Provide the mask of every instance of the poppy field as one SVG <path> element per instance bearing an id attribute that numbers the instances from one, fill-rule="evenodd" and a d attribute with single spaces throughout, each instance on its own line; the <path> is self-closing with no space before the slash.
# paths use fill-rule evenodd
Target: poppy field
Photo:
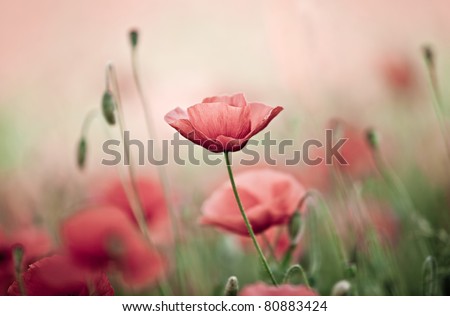
<path id="1" fill-rule="evenodd" d="M 0 295 L 27 296 L 217 295 L 236 296 L 401 296 L 420 295 L 435 296 L 450 295 L 450 88 L 449 4 L 436 0 L 411 8 L 407 1 L 368 1 L 365 5 L 353 0 L 342 0 L 333 5 L 322 1 L 229 1 L 159 1 L 119 3 L 45 0 L 23 12 L 24 3 L 10 4 L 0 1 L 0 30 L 4 52 L 0 58 L 0 258 Z"/>

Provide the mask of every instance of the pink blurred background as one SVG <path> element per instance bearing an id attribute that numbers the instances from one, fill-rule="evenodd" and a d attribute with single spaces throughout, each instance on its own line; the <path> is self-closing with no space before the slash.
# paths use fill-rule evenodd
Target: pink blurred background
<path id="1" fill-rule="evenodd" d="M 100 124 L 94 125 L 90 133 L 90 157 L 87 171 L 82 175 L 76 170 L 75 150 L 84 116 L 91 109 L 99 106 L 104 84 L 104 67 L 109 60 L 117 66 L 128 124 L 134 137 L 145 137 L 144 123 L 132 79 L 127 32 L 134 27 L 140 30 L 139 56 L 144 89 L 151 101 L 160 135 L 170 139 L 173 132 L 162 119 L 165 113 L 176 106 L 187 107 L 210 95 L 244 92 L 249 100 L 260 100 L 268 104 L 285 106 L 286 110 L 273 127 L 279 137 L 303 140 L 318 136 L 329 119 L 338 116 L 362 127 L 373 126 L 380 130 L 388 153 L 393 152 L 398 168 L 417 162 L 427 174 L 438 179 L 443 167 L 444 155 L 426 154 L 430 152 L 443 153 L 443 147 L 432 109 L 420 48 L 425 43 L 432 45 L 437 52 L 441 85 L 446 86 L 450 79 L 450 2 L 443 0 L 351 0 L 329 1 L 320 0 L 298 1 L 291 0 L 169 1 L 59 1 L 53 0 L 19 1 L 0 1 L 0 110 L 2 130 L 0 141 L 3 159 L 0 166 L 6 178 L 39 195 L 49 178 L 70 187 L 95 178 L 97 172 L 114 172 L 101 166 L 101 140 L 106 137 Z M 187 179 L 200 169 L 171 165 L 172 174 Z M 199 173 L 208 181 L 215 174 L 223 176 L 223 169 L 202 166 L 215 172 Z M 444 101 L 449 101 L 448 88 L 444 93 Z"/>

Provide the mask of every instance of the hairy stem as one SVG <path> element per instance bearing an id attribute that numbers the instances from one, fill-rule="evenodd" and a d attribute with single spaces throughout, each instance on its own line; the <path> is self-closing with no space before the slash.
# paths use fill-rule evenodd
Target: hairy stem
<path id="1" fill-rule="evenodd" d="M 268 263 L 258 242 L 254 233 L 253 229 L 245 212 L 237 190 L 231 166 L 228 152 L 224 152 L 228 173 L 234 194 L 240 211 L 250 236 L 257 251 L 259 255 L 260 260 L 261 260 L 265 270 L 269 276 L 273 284 L 277 286 L 278 284 L 270 268 Z"/>

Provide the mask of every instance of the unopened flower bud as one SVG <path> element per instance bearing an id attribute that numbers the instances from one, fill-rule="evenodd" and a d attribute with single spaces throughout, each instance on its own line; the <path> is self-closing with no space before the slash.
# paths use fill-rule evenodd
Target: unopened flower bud
<path id="1" fill-rule="evenodd" d="M 22 271 L 21 270 L 23 259 L 24 253 L 24 249 L 22 245 L 15 245 L 14 247 L 13 245 L 12 253 L 15 270 L 18 272 Z"/>
<path id="2" fill-rule="evenodd" d="M 434 53 L 432 49 L 429 45 L 424 45 L 422 49 L 423 49 L 423 55 L 428 66 L 430 67 L 434 67 Z"/>
<path id="3" fill-rule="evenodd" d="M 225 288 L 225 293 L 224 291 L 225 296 L 236 296 L 238 292 L 239 288 L 238 280 L 237 277 L 233 276 L 231 276 L 228 280 L 226 285 Z"/>
<path id="4" fill-rule="evenodd" d="M 83 136 L 78 143 L 77 154 L 77 163 L 79 168 L 82 169 L 84 168 L 86 159 L 87 151 L 87 143 L 85 138 Z"/>
<path id="5" fill-rule="evenodd" d="M 348 278 L 352 279 L 356 277 L 357 272 L 357 268 L 355 264 L 351 264 L 347 267 L 346 272 L 347 276 L 348 274 Z"/>
<path id="6" fill-rule="evenodd" d="M 434 257 L 430 256 L 428 256 L 425 261 L 423 265 L 423 295 L 429 296 L 433 296 L 436 295 L 437 289 L 438 278 L 437 277 L 437 263 Z"/>
<path id="7" fill-rule="evenodd" d="M 349 294 L 351 289 L 351 284 L 349 281 L 345 280 L 341 280 L 334 285 L 331 294 L 333 296 L 345 296 Z"/>
<path id="8" fill-rule="evenodd" d="M 377 132 L 373 129 L 371 128 L 366 131 L 366 139 L 369 145 L 373 150 L 377 150 L 379 147 L 379 136 Z"/>
<path id="9" fill-rule="evenodd" d="M 296 242 L 301 231 L 301 223 L 302 225 L 301 214 L 297 210 L 291 217 L 288 224 L 288 231 L 291 242 Z"/>
<path id="10" fill-rule="evenodd" d="M 122 258 L 125 252 L 125 250 L 123 242 L 120 238 L 115 236 L 111 236 L 107 241 L 106 246 L 107 252 L 111 258 L 113 258 L 117 259 Z"/>
<path id="11" fill-rule="evenodd" d="M 114 125 L 116 122 L 115 114 L 114 112 L 116 108 L 115 100 L 113 95 L 111 91 L 107 90 L 106 90 L 102 98 L 102 112 L 105 119 L 110 125 Z"/>
<path id="12" fill-rule="evenodd" d="M 136 29 L 132 29 L 129 33 L 130 42 L 133 49 L 134 48 L 136 47 L 138 43 L 139 35 L 138 31 Z"/>

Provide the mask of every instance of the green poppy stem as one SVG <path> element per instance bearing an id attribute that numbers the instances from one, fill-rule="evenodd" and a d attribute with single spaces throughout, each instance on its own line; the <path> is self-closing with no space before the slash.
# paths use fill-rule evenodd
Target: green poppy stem
<path id="1" fill-rule="evenodd" d="M 438 79 L 436 70 L 436 66 L 434 53 L 431 47 L 425 46 L 423 49 L 423 53 L 425 62 L 429 77 L 429 84 L 432 95 L 432 101 L 433 107 L 445 145 L 448 157 L 450 158 L 450 144 L 448 136 L 449 130 L 447 126 L 442 99 L 439 87 Z"/>
<path id="2" fill-rule="evenodd" d="M 275 278 L 273 273 L 270 268 L 268 263 L 258 242 L 252 227 L 246 214 L 239 196 L 233 174 L 230 161 L 229 154 L 228 152 L 224 152 L 225 159 L 230 180 L 235 197 L 240 211 L 245 223 L 250 236 L 257 251 L 260 259 L 262 261 L 264 268 L 269 276 L 272 282 L 275 286 L 279 286 Z"/>
<path id="3" fill-rule="evenodd" d="M 134 167 L 132 163 L 129 163 L 128 168 L 130 181 L 129 183 L 121 179 L 125 193 L 129 201 L 135 218 L 142 234 L 152 247 L 155 247 L 149 233 L 149 230 L 147 225 L 143 208 L 140 198 L 136 180 L 136 175 Z M 106 70 L 106 90 L 112 90 L 112 92 L 116 102 L 118 119 L 121 137 L 124 148 L 123 149 L 124 156 L 125 161 L 132 161 L 131 154 L 125 147 L 124 135 L 126 130 L 125 122 L 117 76 L 114 68 L 112 64 L 108 64 Z M 112 89 L 108 88 L 112 85 Z"/>
<path id="4" fill-rule="evenodd" d="M 149 139 L 154 139 L 156 144 L 159 142 L 158 136 L 152 121 L 153 116 L 151 107 L 144 93 L 141 82 L 138 69 L 137 47 L 139 36 L 138 30 L 133 30 L 130 32 L 131 50 L 131 59 L 133 79 L 137 90 L 138 94 L 144 113 L 145 124 L 146 126 Z M 174 236 L 174 249 L 176 261 L 182 265 L 186 265 L 186 261 L 187 261 L 181 253 L 180 246 L 180 235 L 179 233 L 180 229 L 174 205 L 169 182 L 169 178 L 165 166 L 161 165 L 157 170 L 161 186 L 166 203 L 171 224 Z M 180 286 L 183 291 L 187 288 L 187 285 L 184 278 L 179 269 L 177 269 L 177 275 Z M 160 153 L 159 147 L 155 146 L 154 150 L 157 157 Z"/>
<path id="5" fill-rule="evenodd" d="M 27 295 L 26 292 L 23 275 L 22 268 L 23 264 L 24 250 L 22 246 L 15 246 L 12 251 L 13 253 L 13 257 L 15 276 L 19 287 L 20 295 L 25 296 Z"/>

